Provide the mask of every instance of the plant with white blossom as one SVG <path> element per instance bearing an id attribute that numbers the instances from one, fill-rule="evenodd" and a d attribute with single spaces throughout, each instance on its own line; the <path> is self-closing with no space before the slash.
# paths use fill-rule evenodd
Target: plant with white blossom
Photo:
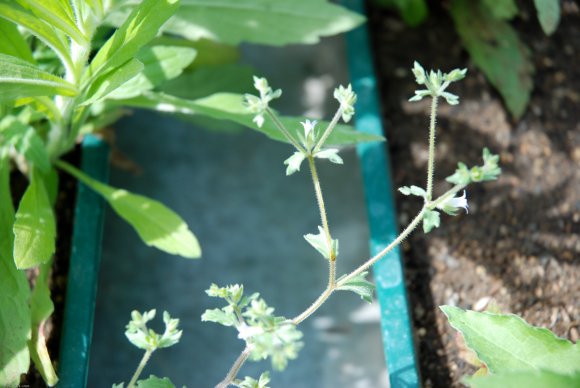
<path id="1" fill-rule="evenodd" d="M 328 261 L 329 269 L 328 284 L 319 297 L 303 312 L 291 320 L 274 314 L 274 310 L 256 293 L 245 297 L 243 285 L 230 285 L 222 288 L 212 283 L 207 295 L 224 299 L 226 303 L 224 307 L 207 310 L 201 319 L 235 327 L 238 332 L 238 338 L 245 342 L 245 347 L 224 378 L 216 387 L 223 388 L 230 386 L 264 388 L 269 380 L 269 374 L 264 374 L 257 380 L 250 377 L 241 380 L 236 376 L 247 359 L 256 360 L 270 358 L 274 369 L 284 369 L 288 361 L 296 358 L 302 346 L 302 335 L 298 328 L 299 324 L 310 316 L 336 291 L 343 290 L 355 292 L 368 302 L 372 301 L 374 285 L 365 278 L 369 268 L 399 244 L 422 222 L 425 234 L 440 226 L 440 210 L 455 217 L 460 209 L 468 210 L 467 198 L 465 189 L 470 183 L 496 179 L 502 170 L 498 167 L 498 156 L 492 154 L 485 148 L 483 152 L 484 165 L 470 168 L 460 162 L 456 172 L 446 179 L 455 186 L 434 199 L 433 189 L 436 118 L 438 100 L 443 97 L 451 106 L 459 103 L 459 97 L 446 91 L 451 84 L 465 77 L 466 71 L 457 69 L 447 73 L 432 70 L 428 75 L 416 61 L 413 70 L 417 83 L 427 88 L 416 91 L 410 101 L 417 101 L 427 97 L 432 97 L 428 144 L 429 152 L 426 189 L 414 185 L 401 187 L 399 191 L 403 194 L 422 197 L 424 204 L 419 213 L 391 244 L 353 271 L 340 277 L 336 277 L 336 262 L 339 252 L 338 240 L 332 237 L 316 163 L 326 160 L 336 164 L 344 164 L 337 148 L 327 146 L 327 139 L 341 119 L 346 122 L 354 116 L 356 97 L 351 86 L 337 88 L 333 95 L 340 105 L 331 121 L 325 128 L 317 128 L 317 122 L 308 120 L 301 123 L 302 130 L 290 131 L 269 106 L 271 101 L 281 96 L 281 91 L 272 89 L 265 78 L 254 77 L 254 84 L 260 96 L 245 95 L 245 103 L 249 112 L 254 113 L 254 122 L 262 126 L 268 116 L 289 144 L 294 147 L 294 153 L 284 161 L 287 176 L 299 172 L 303 161 L 307 162 L 314 187 L 322 225 L 318 227 L 318 234 L 305 234 L 304 239 Z"/>

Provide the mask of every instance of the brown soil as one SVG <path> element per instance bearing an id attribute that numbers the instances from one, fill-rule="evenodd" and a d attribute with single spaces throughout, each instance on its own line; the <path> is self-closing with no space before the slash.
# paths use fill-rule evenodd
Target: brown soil
<path id="1" fill-rule="evenodd" d="M 436 177 L 441 181 L 453 172 L 459 160 L 471 165 L 480 163 L 482 148 L 486 146 L 501 155 L 502 177 L 497 181 L 469 186 L 467 193 L 470 205 L 469 214 L 456 217 L 443 216 L 441 227 L 427 236 L 418 231 L 405 244 L 406 275 L 409 287 L 423 382 L 426 387 L 458 387 L 463 376 L 476 370 L 468 362 L 456 335 L 437 306 L 445 304 L 481 310 L 493 299 L 502 311 L 519 314 L 532 324 L 549 328 L 562 337 L 578 342 L 580 324 L 580 115 L 580 11 L 576 2 L 564 1 L 562 19 L 555 34 L 548 38 L 542 33 L 533 9 L 521 2 L 522 15 L 513 23 L 520 37 L 531 49 L 536 70 L 534 91 L 526 114 L 517 122 L 511 118 L 498 94 L 475 67 L 462 47 L 447 11 L 438 4 L 430 4 L 431 14 L 426 24 L 416 29 L 407 28 L 393 12 L 373 7 L 369 13 L 382 97 L 385 125 L 393 166 L 396 187 L 413 184 L 424 186 L 427 149 L 428 102 L 407 103 L 416 88 L 410 69 L 415 59 L 428 68 L 447 70 L 468 67 L 468 77 L 449 90 L 460 96 L 461 104 L 454 108 L 442 103 L 438 125 Z M 399 195 L 398 209 L 401 225 L 408 223 L 420 207 L 420 202 Z M 436 189 L 441 192 L 450 186 L 442 182 Z"/>
<path id="2" fill-rule="evenodd" d="M 66 293 L 66 287 L 70 256 L 77 188 L 77 180 L 59 170 L 59 190 L 55 206 L 55 210 L 57 226 L 57 234 L 56 249 L 50 281 L 51 294 L 54 305 L 54 312 L 45 325 L 44 330 L 48 350 L 58 375 L 58 359 L 60 347 L 61 333 L 64 315 L 64 304 Z M 47 386 L 31 360 L 29 372 L 23 376 L 20 386 L 34 388 Z M 13 197 L 16 207 L 27 186 L 26 178 L 15 171 L 11 177 L 11 187 L 13 191 Z M 74 165 L 78 165 L 80 158 L 80 149 L 77 148 L 62 159 Z M 32 286 L 38 273 L 33 269 L 26 272 Z"/>

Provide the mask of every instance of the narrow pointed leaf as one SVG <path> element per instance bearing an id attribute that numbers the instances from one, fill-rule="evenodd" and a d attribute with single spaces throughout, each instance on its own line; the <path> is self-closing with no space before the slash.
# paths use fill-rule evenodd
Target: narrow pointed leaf
<path id="1" fill-rule="evenodd" d="M 98 193 L 110 204 L 117 214 L 128 222 L 137 232 L 146 245 L 152 246 L 169 253 L 178 255 L 188 258 L 199 258 L 201 254 L 199 243 L 184 221 L 174 212 L 159 202 L 140 195 L 133 194 L 104 184 L 86 175 L 79 170 L 66 163 L 59 161 L 57 166 L 69 173 Z"/>
<path id="2" fill-rule="evenodd" d="M 58 94 L 68 96 L 74 96 L 76 93 L 76 89 L 73 85 L 59 77 L 53 75 L 42 70 L 28 62 L 5 54 L 0 54 L 0 87 L 2 92 L 0 95 L 0 100 L 11 100 L 23 97 L 36 96 L 49 96 Z"/>
<path id="3" fill-rule="evenodd" d="M 52 256 L 55 250 L 56 226 L 54 215 L 50 200 L 40 173 L 33 169 L 31 175 L 30 183 L 21 200 L 17 211 L 13 229 L 14 233 L 14 246 L 13 253 L 16 266 L 20 269 L 24 269 L 31 268 L 48 261 Z"/>
<path id="4" fill-rule="evenodd" d="M 119 66 L 136 56 L 137 52 L 157 35 L 160 28 L 175 12 L 179 5 L 177 0 L 145 0 L 136 7 L 115 32 L 100 49 L 89 66 L 88 73 L 88 77 L 95 77 Z"/>
<path id="5" fill-rule="evenodd" d="M 516 315 L 504 314 L 481 313 L 462 309 L 451 306 L 440 306 L 441 310 L 445 313 L 451 326 L 462 333 L 468 347 L 474 351 L 479 359 L 485 363 L 492 374 L 520 370 L 534 371 L 542 369 L 546 369 L 559 373 L 580 372 L 580 346 L 558 337 L 548 329 L 532 326 Z"/>
<path id="6" fill-rule="evenodd" d="M 53 50 L 66 66 L 71 66 L 72 62 L 67 47 L 67 43 L 65 37 L 57 30 L 20 6 L 13 1 L 4 0 L 0 0 L 0 17 L 12 22 L 24 28 L 29 31 Z"/>
<path id="7" fill-rule="evenodd" d="M 137 98 L 114 101 L 115 103 L 171 113 L 190 114 L 202 114 L 212 118 L 230 120 L 263 133 L 271 139 L 283 142 L 287 142 L 286 138 L 270 120 L 266 120 L 263 126 L 259 127 L 252 121 L 253 115 L 247 111 L 242 102 L 242 95 L 230 93 L 218 93 L 204 98 L 193 100 L 187 100 L 160 93 L 145 93 Z M 338 145 L 355 144 L 361 142 L 383 141 L 384 137 L 357 132 L 349 125 L 337 125 L 326 142 L 327 145 Z M 299 123 L 306 120 L 302 117 L 280 117 L 281 121 L 296 138 L 302 129 Z M 329 122 L 323 121 L 318 124 L 326 127 Z"/>
<path id="8" fill-rule="evenodd" d="M 27 372 L 29 368 L 30 358 L 27 343 L 30 337 L 30 325 L 31 319 L 28 304 L 30 293 L 28 281 L 24 272 L 17 269 L 12 256 L 13 237 L 12 228 L 14 220 L 14 212 L 9 184 L 9 169 L 10 165 L 8 155 L 0 148 L 0 205 L 0 366 L 0 387 L 17 387 L 20 383 L 20 375 Z"/>
<path id="9" fill-rule="evenodd" d="M 85 100 L 79 105 L 82 106 L 94 103 L 104 98 L 135 77 L 143 70 L 144 66 L 138 59 L 131 59 L 124 64 L 117 68 L 113 69 L 109 72 L 102 75 L 92 83 Z"/>
<path id="10" fill-rule="evenodd" d="M 3 39 L 0 39 L 0 53 L 12 56 L 33 63 L 34 61 L 29 46 L 17 28 L 15 24 L 7 20 L 0 18 L 0 35 Z"/>

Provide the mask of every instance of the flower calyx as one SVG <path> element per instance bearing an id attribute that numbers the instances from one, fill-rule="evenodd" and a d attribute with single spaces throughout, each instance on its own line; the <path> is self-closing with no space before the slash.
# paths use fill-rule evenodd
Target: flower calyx
<path id="1" fill-rule="evenodd" d="M 453 82 L 459 81 L 465 77 L 467 69 L 455 69 L 448 73 L 443 73 L 439 70 L 436 71 L 432 70 L 427 74 L 423 67 L 415 60 L 412 71 L 415 77 L 417 84 L 424 85 L 427 89 L 416 90 L 414 96 L 409 99 L 409 101 L 420 101 L 424 96 L 443 97 L 451 105 L 457 105 L 459 102 L 459 97 L 451 93 L 445 91 L 449 85 Z"/>

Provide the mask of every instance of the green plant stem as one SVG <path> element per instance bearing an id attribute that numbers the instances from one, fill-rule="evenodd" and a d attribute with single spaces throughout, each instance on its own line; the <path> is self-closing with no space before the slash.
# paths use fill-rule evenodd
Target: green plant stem
<path id="1" fill-rule="evenodd" d="M 434 95 L 432 99 L 430 118 L 429 135 L 428 167 L 427 176 L 427 183 L 426 190 L 427 194 L 426 198 L 428 202 L 432 199 L 433 182 L 434 172 L 435 146 L 436 120 L 436 116 L 438 101 L 438 96 Z"/>
<path id="2" fill-rule="evenodd" d="M 128 388 L 133 388 L 142 371 L 149 360 L 154 350 L 155 349 L 147 349 L 136 370 L 127 387 Z"/>
<path id="3" fill-rule="evenodd" d="M 272 120 L 276 126 L 282 133 L 289 142 L 299 151 L 305 153 L 303 154 L 307 154 L 307 151 L 294 139 L 286 128 L 283 124 L 278 118 L 276 114 L 269 108 L 267 108 L 266 111 L 268 115 Z"/>
<path id="4" fill-rule="evenodd" d="M 312 154 L 314 154 L 320 150 L 320 149 L 324 144 L 331 133 L 338 123 L 339 120 L 342 115 L 342 107 L 339 107 L 332 120 L 329 124 L 322 136 L 313 149 Z"/>
<path id="5" fill-rule="evenodd" d="M 250 355 L 253 349 L 253 345 L 247 344 L 245 349 L 243 350 L 234 363 L 223 380 L 217 384 L 215 388 L 225 388 L 229 386 L 235 379 L 240 369 Z"/>

